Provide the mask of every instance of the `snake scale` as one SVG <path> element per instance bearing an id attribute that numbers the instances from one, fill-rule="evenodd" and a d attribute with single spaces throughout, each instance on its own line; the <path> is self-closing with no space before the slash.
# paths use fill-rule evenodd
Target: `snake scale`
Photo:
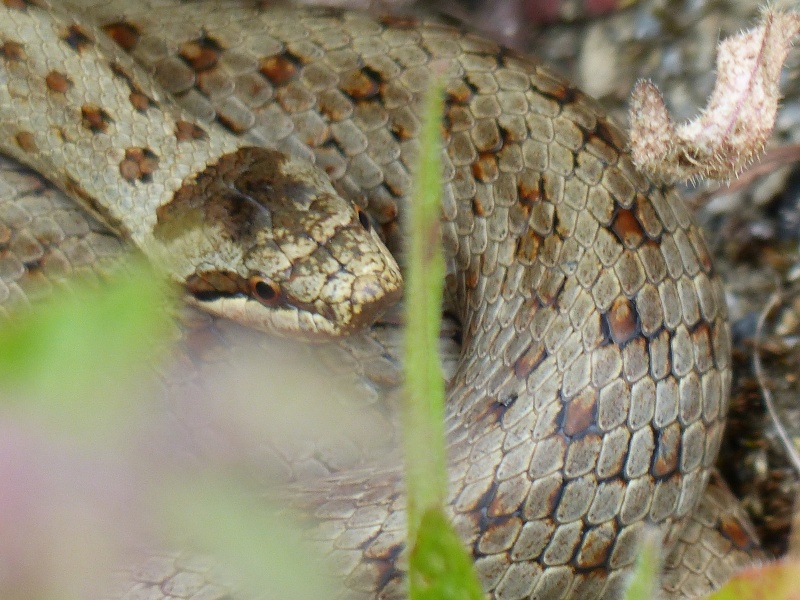
<path id="1" fill-rule="evenodd" d="M 116 2 L 52 5 L 44 0 L 5 0 L 0 7 L 0 149 L 44 175 L 113 231 L 168 268 L 196 306 L 260 329 L 314 337 L 337 337 L 367 325 L 401 294 L 399 270 L 380 239 L 397 248 L 417 147 L 419 103 L 435 69 L 445 77 L 443 238 L 447 264 L 446 298 L 463 326 L 463 350 L 448 391 L 451 514 L 491 598 L 597 598 L 618 596 L 646 523 L 658 525 L 669 550 L 663 589 L 672 597 L 696 597 L 717 586 L 753 554 L 753 537 L 740 513 L 712 472 L 723 430 L 729 390 L 730 341 L 723 293 L 700 232 L 677 194 L 639 174 L 624 150 L 627 140 L 590 99 L 533 60 L 448 24 L 327 9 L 267 9 L 245 2 Z M 399 472 L 362 469 L 295 486 L 296 500 L 320 524 L 315 539 L 333 555 L 351 597 L 403 597 L 404 506 Z M 165 557 L 139 573 L 126 598 L 228 597 L 191 566 Z M 14 247 L 1 245 L 6 268 Z"/>

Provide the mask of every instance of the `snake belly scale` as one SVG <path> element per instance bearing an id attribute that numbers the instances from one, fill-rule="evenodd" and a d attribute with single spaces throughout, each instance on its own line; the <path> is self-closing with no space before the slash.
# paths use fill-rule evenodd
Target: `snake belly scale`
<path id="1" fill-rule="evenodd" d="M 39 171 L 155 260 L 164 260 L 198 306 L 263 329 L 330 338 L 365 325 L 400 293 L 398 270 L 361 211 L 368 210 L 391 247 L 402 238 L 397 216 L 404 210 L 417 148 L 419 102 L 435 70 L 446 79 L 443 234 L 447 264 L 446 297 L 463 325 L 463 351 L 448 392 L 451 518 L 473 554 L 484 588 L 495 598 L 615 597 L 620 591 L 646 524 L 658 525 L 672 553 L 664 589 L 678 596 L 707 591 L 744 560 L 751 540 L 719 491 L 704 495 L 719 448 L 728 400 L 730 344 L 723 293 L 700 232 L 677 194 L 639 175 L 625 151 L 626 139 L 589 98 L 534 61 L 453 26 L 407 18 L 381 18 L 338 10 L 262 10 L 248 3 L 109 2 L 74 6 L 7 0 L 0 8 L 0 149 Z M 316 539 L 336 557 L 351 597 L 402 597 L 404 517 L 400 472 L 363 469 L 296 486 L 294 500 L 320 523 Z M 686 556 L 703 563 L 686 576 Z M 300 215 L 281 217 L 286 206 Z"/>

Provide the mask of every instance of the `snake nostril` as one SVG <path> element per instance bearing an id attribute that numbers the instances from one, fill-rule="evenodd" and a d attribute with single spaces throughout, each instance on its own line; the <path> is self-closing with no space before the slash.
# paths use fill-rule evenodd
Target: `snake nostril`
<path id="1" fill-rule="evenodd" d="M 369 217 L 363 209 L 358 208 L 356 209 L 357 213 L 359 222 L 366 231 L 370 231 L 371 227 L 370 221 Z"/>

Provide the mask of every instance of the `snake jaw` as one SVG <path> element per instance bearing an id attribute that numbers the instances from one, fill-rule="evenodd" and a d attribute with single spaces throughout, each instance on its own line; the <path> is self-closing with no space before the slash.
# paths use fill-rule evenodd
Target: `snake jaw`
<path id="1" fill-rule="evenodd" d="M 308 303 L 294 297 L 291 291 L 279 286 L 280 292 L 279 297 L 268 304 L 245 291 L 246 286 L 232 283 L 238 281 L 238 276 L 217 272 L 205 274 L 205 278 L 195 277 L 187 282 L 190 303 L 211 313 L 266 332 L 314 341 L 322 341 L 347 335 L 370 325 L 388 308 L 400 299 L 402 292 L 402 281 L 395 263 L 373 276 L 354 277 L 344 286 L 341 276 L 337 282 L 326 286 L 319 297 Z M 198 281 L 208 282 L 214 279 L 227 281 L 231 287 L 230 292 L 212 291 L 208 285 L 204 288 Z M 343 286 L 350 290 L 349 298 L 341 299 Z"/>
<path id="2" fill-rule="evenodd" d="M 245 274 L 222 268 L 194 272 L 185 279 L 191 303 L 215 315 L 234 320 L 253 328 L 276 334 L 313 340 L 346 336 L 370 325 L 388 308 L 400 299 L 402 292 L 402 278 L 398 265 L 374 232 L 367 233 L 359 226 L 349 225 L 338 230 L 332 238 L 301 259 L 295 258 L 290 268 L 265 274 L 263 270 L 250 268 Z M 244 265 L 262 265 L 268 263 L 259 256 L 264 249 L 264 245 L 256 245 L 251 254 L 242 261 Z M 270 289 L 266 297 L 258 289 Z"/>

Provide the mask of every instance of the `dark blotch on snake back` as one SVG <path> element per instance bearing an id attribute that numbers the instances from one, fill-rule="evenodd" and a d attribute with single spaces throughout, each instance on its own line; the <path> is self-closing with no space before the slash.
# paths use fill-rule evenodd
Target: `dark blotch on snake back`
<path id="1" fill-rule="evenodd" d="M 64 33 L 62 40 L 73 49 L 79 53 L 95 43 L 91 35 L 79 25 L 74 24 Z"/>
<path id="2" fill-rule="evenodd" d="M 12 41 L 5 41 L 0 47 L 0 58 L 12 62 L 19 62 L 25 58 L 25 53 L 23 45 L 20 43 Z"/>
<path id="3" fill-rule="evenodd" d="M 186 181 L 170 202 L 157 209 L 157 223 L 154 230 L 155 239 L 166 240 L 173 239 L 182 233 L 186 227 L 199 227 L 209 223 L 214 223 L 221 227 L 225 236 L 232 240 L 252 241 L 260 231 L 271 229 L 273 215 L 287 205 L 309 204 L 314 192 L 306 183 L 286 176 L 281 169 L 286 157 L 277 151 L 263 148 L 246 147 L 222 156 L 218 162 L 208 167 L 200 174 Z"/>

